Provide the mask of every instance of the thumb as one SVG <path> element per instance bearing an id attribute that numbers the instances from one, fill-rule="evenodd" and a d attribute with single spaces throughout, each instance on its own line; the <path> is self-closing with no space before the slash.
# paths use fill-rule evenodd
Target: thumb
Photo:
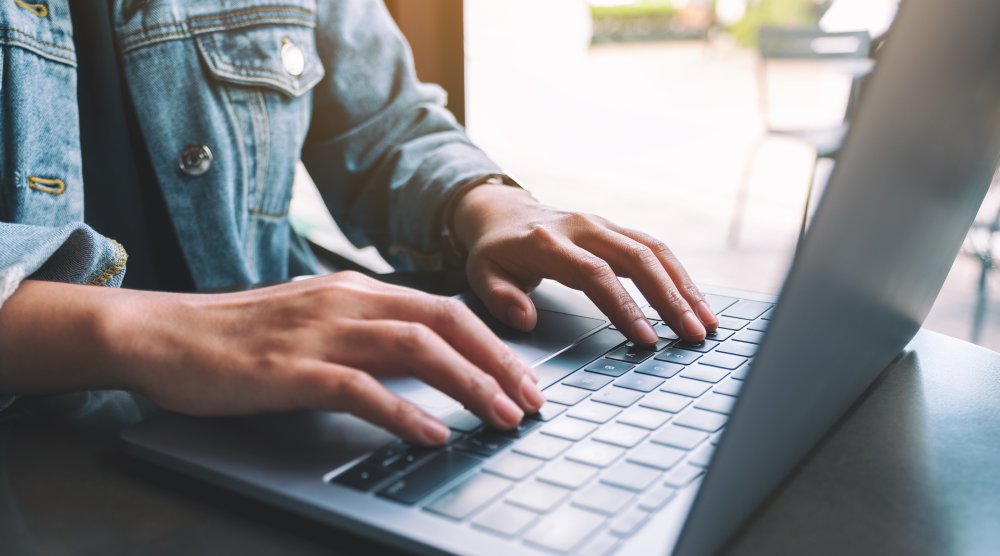
<path id="1" fill-rule="evenodd" d="M 511 275 L 491 263 L 470 264 L 468 268 L 468 276 L 471 287 L 475 293 L 483 302 L 493 317 L 516 329 L 527 332 L 532 330 L 537 322 L 537 314 L 534 304 Z"/>

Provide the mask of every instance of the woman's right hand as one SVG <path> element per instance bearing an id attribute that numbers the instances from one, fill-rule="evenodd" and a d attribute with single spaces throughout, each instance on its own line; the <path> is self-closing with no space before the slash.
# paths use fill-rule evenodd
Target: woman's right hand
<path id="1" fill-rule="evenodd" d="M 443 443 L 450 433 L 441 422 L 382 386 L 373 376 L 413 376 L 450 395 L 496 428 L 514 428 L 526 412 L 538 411 L 544 400 L 536 385 L 537 376 L 468 309 L 458 301 L 376 281 L 359 274 L 346 272 L 268 288 L 229 294 L 169 294 L 25 281 L 0 311 L 0 392 L 37 393 L 74 389 L 123 388 L 142 393 L 166 409 L 193 415 L 233 415 L 299 409 L 317 409 L 352 413 L 409 440 L 429 444 Z M 31 313 L 44 319 L 60 341 L 42 348 L 30 325 Z M 87 308 L 89 300 L 99 317 L 88 319 L 89 331 L 82 331 L 70 314 Z M 60 298 L 66 314 L 59 316 Z M 50 350 L 38 358 L 39 349 Z"/>

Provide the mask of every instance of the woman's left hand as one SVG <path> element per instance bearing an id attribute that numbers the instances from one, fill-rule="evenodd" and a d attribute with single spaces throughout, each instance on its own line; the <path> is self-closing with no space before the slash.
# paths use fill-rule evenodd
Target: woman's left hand
<path id="1" fill-rule="evenodd" d="M 485 184 L 470 190 L 456 204 L 453 219 L 455 238 L 469 253 L 466 271 L 473 290 L 484 302 L 493 316 L 513 327 L 527 331 L 535 326 L 538 313 L 527 294 L 547 277 L 584 292 L 628 338 L 643 345 L 657 342 L 656 333 L 638 305 L 621 284 L 617 277 L 631 278 L 643 295 L 669 326 L 687 341 L 702 341 L 708 330 L 715 330 L 719 321 L 681 264 L 665 243 L 647 234 L 619 226 L 601 217 L 557 210 L 539 203 L 527 191 L 504 185 Z"/>

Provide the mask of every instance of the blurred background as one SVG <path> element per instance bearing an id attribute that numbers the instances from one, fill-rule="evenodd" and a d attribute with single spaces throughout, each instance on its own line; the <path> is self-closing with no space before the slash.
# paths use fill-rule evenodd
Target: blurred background
<path id="1" fill-rule="evenodd" d="M 897 0 L 389 0 L 387 5 L 413 46 L 420 79 L 441 84 L 449 93 L 449 105 L 477 143 L 509 173 L 544 202 L 570 209 L 599 214 L 667 240 L 699 283 L 766 292 L 778 292 L 808 209 L 820 196 L 853 113 L 855 102 L 900 5 Z M 926 323 L 925 327 L 1000 350 L 1000 303 L 991 296 L 1000 280 L 993 271 L 993 237 L 999 228 L 997 196 L 990 194 Z M 383 272 L 390 269 L 371 248 L 355 251 L 336 229 L 303 171 L 293 197 L 293 225 L 315 242 Z"/>

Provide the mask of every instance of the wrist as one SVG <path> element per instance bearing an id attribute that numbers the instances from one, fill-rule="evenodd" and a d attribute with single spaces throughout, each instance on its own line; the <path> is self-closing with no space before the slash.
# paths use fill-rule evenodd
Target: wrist
<path id="1" fill-rule="evenodd" d="M 511 211 L 528 204 L 538 204 L 533 196 L 526 190 L 516 185 L 512 186 L 506 183 L 485 183 L 468 191 L 457 200 L 454 211 L 451 232 L 457 245 L 462 249 L 467 251 L 472 248 L 478 238 L 482 237 L 494 226 L 508 219 Z"/>

